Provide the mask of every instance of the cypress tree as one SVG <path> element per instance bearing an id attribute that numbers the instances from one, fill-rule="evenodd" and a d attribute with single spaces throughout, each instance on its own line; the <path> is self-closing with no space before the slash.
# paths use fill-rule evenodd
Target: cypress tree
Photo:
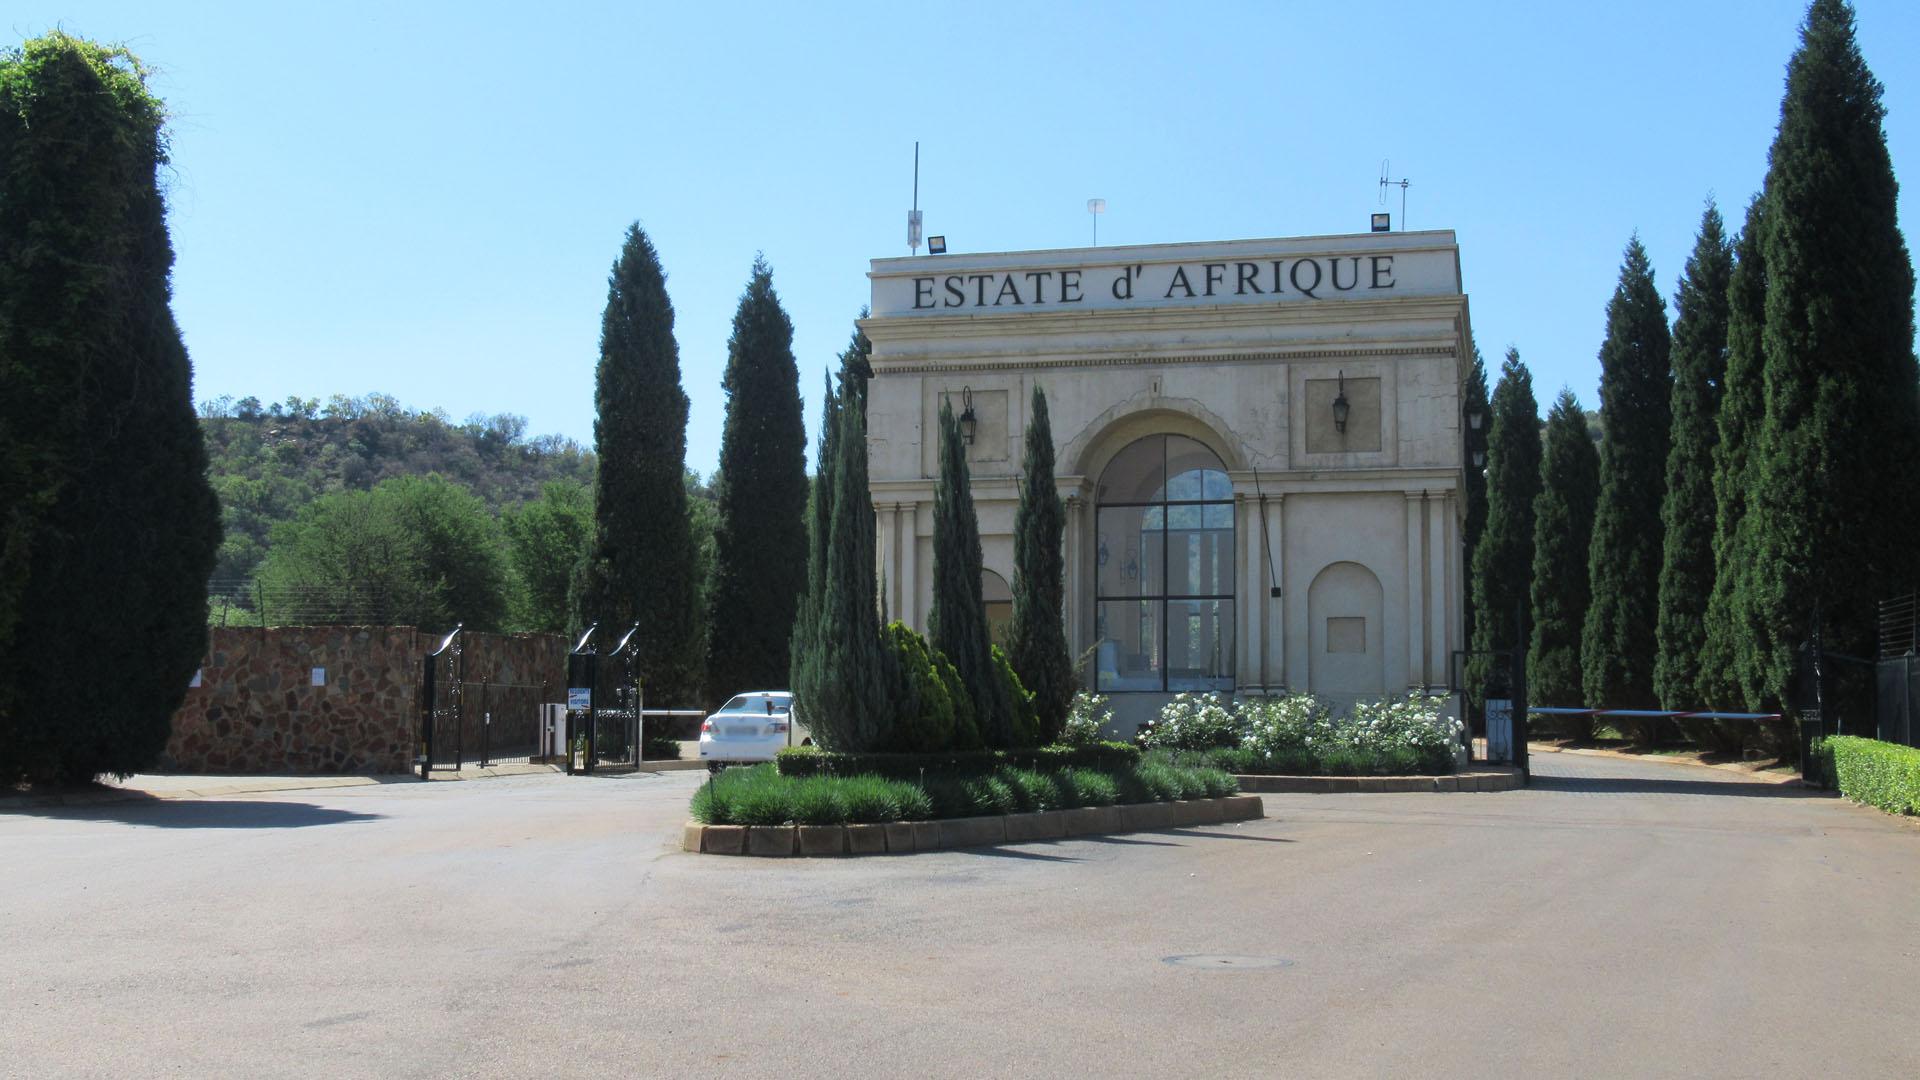
<path id="1" fill-rule="evenodd" d="M 1464 483 L 1465 517 L 1462 540 L 1465 560 L 1469 570 L 1487 521 L 1487 480 L 1483 455 L 1481 465 L 1473 464 L 1473 455 L 1477 451 L 1484 455 L 1490 433 L 1491 412 L 1486 367 L 1477 345 L 1473 345 L 1471 365 L 1463 387 L 1463 419 L 1475 415 L 1481 416 L 1481 427 L 1477 430 L 1466 422 L 1463 441 L 1466 455 Z M 1472 640 L 1477 614 L 1473 589 L 1468 589 L 1464 598 L 1463 624 L 1468 640 Z"/>
<path id="2" fill-rule="evenodd" d="M 1660 521 L 1666 464 L 1669 452 L 1671 395 L 1670 336 L 1664 308 L 1644 249 L 1635 235 L 1627 244 L 1618 286 L 1607 307 L 1607 337 L 1601 349 L 1601 413 L 1604 435 L 1600 451 L 1601 486 L 1590 553 L 1591 600 L 1582 638 L 1583 687 L 1587 706 L 1646 707 L 1656 701 L 1652 682 L 1663 535 Z M 1636 732 L 1643 739 L 1651 734 L 1651 724 Z"/>
<path id="3" fill-rule="evenodd" d="M 1715 524 L 1713 538 L 1714 578 L 1705 618 L 1705 633 L 1696 686 L 1699 701 L 1714 710 L 1737 711 L 1750 707 L 1741 665 L 1752 660 L 1751 644 L 1765 629 L 1754 624 L 1745 583 L 1751 571 L 1752 524 L 1747 515 L 1754 443 L 1765 411 L 1762 344 L 1767 274 L 1760 243 L 1765 204 L 1763 196 L 1750 203 L 1743 230 L 1735 244 L 1736 261 L 1729 280 L 1727 361 L 1716 422 L 1717 441 L 1713 447 Z"/>
<path id="4" fill-rule="evenodd" d="M 1022 684 L 1032 693 L 1041 744 L 1054 742 L 1062 730 L 1075 688 L 1064 623 L 1064 510 L 1054 481 L 1054 446 L 1045 394 L 1037 384 L 1032 391 L 1029 421 L 1025 435 L 1022 484 L 1015 519 L 1015 576 L 1013 584 L 1013 616 L 1008 653 L 1011 663 Z"/>
<path id="5" fill-rule="evenodd" d="M 1599 487 L 1599 454 L 1588 432 L 1584 412 L 1571 390 L 1563 388 L 1547 419 L 1540 488 L 1534 502 L 1535 530 L 1530 596 L 1532 625 L 1527 669 L 1530 701 L 1544 705 L 1581 703 L 1582 699 L 1581 639 L 1590 597 L 1588 556 Z M 1590 720 L 1574 719 L 1571 734 L 1579 738 L 1591 738 Z"/>
<path id="6" fill-rule="evenodd" d="M 744 689 L 782 686 L 788 673 L 790 637 L 801 593 L 807 588 L 805 437 L 796 363 L 791 346 L 793 327 L 772 286 L 770 267 L 758 259 L 735 315 L 723 385 L 728 400 L 720 453 L 720 477 L 706 668 L 710 700 L 718 701 Z"/>
<path id="7" fill-rule="evenodd" d="M 1666 489 L 1662 512 L 1664 550 L 1659 580 L 1654 685 L 1656 699 L 1664 709 L 1697 708 L 1701 657 L 1705 644 L 1705 616 L 1715 577 L 1712 544 L 1714 514 L 1713 467 L 1721 389 L 1725 376 L 1730 283 L 1734 255 L 1717 208 L 1710 203 L 1704 212 L 1696 245 L 1682 275 L 1675 300 L 1677 312 L 1672 344 L 1671 445 L 1666 467 Z M 1688 725 L 1689 734 L 1699 741 L 1711 740 L 1713 728 L 1705 723 Z"/>
<path id="8" fill-rule="evenodd" d="M 1920 404 L 1913 347 L 1914 270 L 1897 223 L 1896 186 L 1883 129 L 1882 87 L 1867 68 L 1857 44 L 1852 9 L 1840 0 L 1814 0 L 1803 27 L 1801 46 L 1789 63 L 1787 88 L 1766 181 L 1767 208 L 1761 238 L 1768 275 L 1763 340 L 1765 400 L 1749 514 L 1753 520 L 1752 570 L 1746 585 L 1756 620 L 1774 631 L 1754 644 L 1747 694 L 1758 705 L 1809 706 L 1789 695 L 1799 643 L 1816 638 L 1829 650 L 1869 656 L 1876 645 L 1877 600 L 1914 587 L 1920 496 L 1913 465 L 1920 447 Z M 1844 678 L 1834 689 L 1843 717 L 1865 710 L 1870 691 L 1865 679 Z"/>
<path id="9" fill-rule="evenodd" d="M 576 617 L 583 623 L 597 620 L 608 627 L 640 626 L 634 641 L 638 668 L 652 703 L 677 704 L 699 700 L 701 651 L 696 629 L 695 555 L 687 512 L 684 472 L 688 400 L 681 386 L 678 350 L 673 334 L 674 314 L 656 249 L 637 223 L 628 228 L 621 253 L 610 274 L 596 379 L 596 515 L 594 544 L 577 593 Z"/>
<path id="10" fill-rule="evenodd" d="M 0 59 L 0 336 L 0 779 L 79 782 L 101 773 L 126 774 L 151 765 L 170 736 L 171 720 L 206 649 L 206 584 L 221 538 L 218 503 L 208 481 L 206 451 L 191 401 L 191 365 L 170 308 L 172 252 L 156 170 L 166 162 L 162 104 L 147 90 L 147 71 L 132 54 L 55 31 Z M 96 656 L 111 649 L 112 669 L 102 674 Z"/>
<path id="11" fill-rule="evenodd" d="M 894 733 L 894 705 L 888 695 L 898 676 L 892 648 L 884 648 L 878 609 L 876 534 L 869 487 L 866 442 L 865 389 L 870 345 L 859 330 L 842 356 L 838 391 L 829 381 L 823 405 L 821 467 L 816 482 L 808 555 L 809 587 L 793 637 L 791 680 L 799 706 L 817 741 L 829 750 L 866 751 L 889 745 Z"/>
<path id="12" fill-rule="evenodd" d="M 1467 675 L 1473 693 L 1478 694 L 1493 678 L 1505 679 L 1505 670 L 1484 653 L 1526 646 L 1531 636 L 1528 611 L 1534 555 L 1534 505 L 1540 489 L 1542 452 L 1538 412 L 1530 375 L 1516 349 L 1509 348 L 1492 400 L 1487 452 L 1487 522 L 1473 556 L 1471 582 L 1477 615 Z"/>
<path id="13" fill-rule="evenodd" d="M 953 663 L 972 702 L 979 733 L 989 747 L 1007 747 L 1014 741 L 1014 718 L 992 658 L 981 590 L 982 556 L 964 440 L 949 404 L 943 402 L 940 413 L 939 472 L 936 480 L 933 531 L 933 594 L 928 621 L 930 642 Z"/>

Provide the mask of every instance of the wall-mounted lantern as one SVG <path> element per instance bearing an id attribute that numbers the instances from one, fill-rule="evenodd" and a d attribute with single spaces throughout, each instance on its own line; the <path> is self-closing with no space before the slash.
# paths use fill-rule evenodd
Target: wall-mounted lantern
<path id="1" fill-rule="evenodd" d="M 1486 456 L 1485 450 L 1476 448 L 1472 452 L 1472 458 L 1473 464 L 1476 469 L 1480 469 L 1484 468 Z"/>
<path id="2" fill-rule="evenodd" d="M 1344 372 L 1340 371 L 1339 376 L 1337 395 L 1332 404 L 1332 410 L 1335 426 L 1337 432 L 1344 433 L 1350 412 L 1350 404 L 1344 394 Z"/>
<path id="3" fill-rule="evenodd" d="M 971 403 L 971 392 L 970 387 L 963 387 L 962 393 L 963 409 L 958 419 L 964 442 L 968 445 L 972 445 L 975 440 L 977 425 L 977 418 Z"/>
<path id="4" fill-rule="evenodd" d="M 1482 428 L 1485 418 L 1485 414 L 1483 408 L 1476 404 L 1470 403 L 1465 407 L 1465 416 L 1470 430 L 1478 432 Z"/>

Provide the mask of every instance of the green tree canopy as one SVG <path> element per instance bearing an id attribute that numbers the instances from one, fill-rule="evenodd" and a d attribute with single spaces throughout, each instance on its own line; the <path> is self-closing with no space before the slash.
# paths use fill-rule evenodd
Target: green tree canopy
<path id="1" fill-rule="evenodd" d="M 1766 271 L 1761 239 L 1765 199 L 1757 196 L 1750 204 L 1742 232 L 1735 242 L 1736 263 L 1729 277 L 1728 350 L 1716 425 L 1717 439 L 1713 449 L 1715 522 L 1712 545 L 1715 573 L 1705 618 L 1705 632 L 1697 679 L 1698 699 L 1712 709 L 1738 711 L 1749 707 L 1746 687 L 1754 682 L 1753 646 L 1767 631 L 1755 621 L 1747 581 L 1751 572 L 1752 522 L 1747 515 L 1754 449 L 1765 408 L 1763 334 L 1765 317 Z"/>
<path id="2" fill-rule="evenodd" d="M 1016 734 L 1014 707 L 993 661 L 982 593 L 982 554 L 963 437 L 950 405 L 943 401 L 939 417 L 939 472 L 935 484 L 933 519 L 933 593 L 928 621 L 930 643 L 953 663 L 969 695 L 980 735 L 990 747 L 1011 747 Z"/>
<path id="3" fill-rule="evenodd" d="M 1467 456 L 1464 472 L 1464 507 L 1463 546 L 1470 562 L 1484 532 L 1487 518 L 1487 478 L 1484 469 L 1484 456 L 1490 434 L 1491 409 L 1486 366 L 1477 345 L 1473 345 L 1471 362 L 1463 387 L 1464 450 Z M 1468 640 L 1472 641 L 1476 620 L 1475 593 L 1470 587 L 1465 594 L 1464 623 Z M 1480 416 L 1480 427 L 1476 430 L 1468 419 L 1476 415 Z M 1473 459 L 1476 452 L 1482 455 L 1481 464 L 1476 465 Z"/>
<path id="4" fill-rule="evenodd" d="M 170 307 L 173 256 L 157 172 L 166 161 L 162 105 L 147 88 L 147 71 L 132 54 L 55 31 L 0 57 L 0 783 L 17 779 L 81 781 L 100 773 L 128 774 L 152 763 L 170 736 L 171 717 L 207 647 L 205 585 L 221 540 L 218 505 L 206 478 L 207 457 L 191 404 L 191 365 Z M 102 678 L 94 658 L 104 641 L 122 642 L 111 677 Z M 49 723 L 48 702 L 58 702 L 60 723 Z"/>
<path id="5" fill-rule="evenodd" d="M 563 634 L 571 629 L 568 603 L 570 586 L 590 548 L 594 518 L 591 488 L 570 480 L 547 481 L 539 498 L 502 513 L 501 524 L 516 587 L 511 608 L 511 624 L 517 629 Z"/>
<path id="6" fill-rule="evenodd" d="M 1635 235 L 1627 244 L 1617 288 L 1607 307 L 1607 337 L 1601 349 L 1601 413 L 1605 432 L 1600 451 L 1601 486 L 1590 553 L 1591 600 L 1582 640 L 1583 682 L 1587 706 L 1644 707 L 1654 705 L 1653 670 L 1663 532 L 1660 519 L 1669 446 L 1671 397 L 1670 334 L 1664 309 L 1645 250 Z"/>
<path id="7" fill-rule="evenodd" d="M 1761 239 L 1767 274 L 1763 350 L 1765 401 L 1748 512 L 1753 521 L 1750 573 L 1743 584 L 1757 620 L 1772 632 L 1750 643 L 1754 658 L 1740 665 L 1750 703 L 1763 707 L 1790 702 L 1798 644 L 1817 637 L 1830 650 L 1869 656 L 1876 645 L 1877 600 L 1914 588 L 1920 524 L 1920 400 L 1913 347 L 1914 270 L 1897 221 L 1896 184 L 1883 127 L 1882 87 L 1867 67 L 1857 43 L 1852 9 L 1840 0 L 1813 0 L 1788 75 L 1778 130 L 1769 158 Z M 1860 723 L 1871 690 L 1864 678 L 1837 686 L 1844 722 Z"/>
<path id="8" fill-rule="evenodd" d="M 1587 431 L 1583 410 L 1571 390 L 1563 389 L 1551 410 L 1546 424 L 1540 488 L 1534 502 L 1535 526 L 1530 594 L 1532 626 L 1528 659 L 1529 701 L 1541 705 L 1578 705 L 1583 702 L 1581 641 L 1590 595 L 1588 558 L 1599 486 L 1599 454 Z M 1577 736 L 1591 736 L 1590 726 L 1575 723 Z"/>
<path id="9" fill-rule="evenodd" d="M 791 682 L 798 708 L 823 748 L 848 751 L 874 750 L 893 743 L 898 704 L 889 698 L 899 679 L 897 651 L 883 647 L 879 621 L 875 528 L 868 482 L 864 381 L 869 344 L 858 330 L 842 358 L 838 391 L 829 383 L 824 401 L 820 475 L 816 484 L 808 557 L 809 590 L 800 608 L 792 640 Z"/>
<path id="10" fill-rule="evenodd" d="M 337 622 L 411 625 L 440 632 L 460 623 L 474 630 L 501 630 L 507 614 L 507 563 L 498 527 L 482 502 L 465 488 L 437 476 L 392 478 L 365 492 L 342 492 L 323 496 L 273 532 L 271 550 L 259 576 L 267 622 Z"/>
<path id="11" fill-rule="evenodd" d="M 1509 348 L 1492 400 L 1487 452 L 1487 523 L 1472 558 L 1471 583 L 1477 613 L 1472 641 L 1476 653 L 1525 647 L 1530 637 L 1530 627 L 1526 625 L 1534 557 L 1534 504 L 1540 488 L 1542 451 L 1538 411 L 1529 372 L 1515 349 Z M 1495 675 L 1495 662 L 1487 655 L 1476 655 L 1469 660 L 1468 681 L 1476 696 Z"/>
<path id="12" fill-rule="evenodd" d="M 595 439 L 599 465 L 595 498 L 596 522 L 593 549 L 573 592 L 576 621 L 614 626 L 639 625 L 634 654 L 651 703 L 674 705 L 700 701 L 703 651 L 698 637 L 696 555 L 688 523 L 684 472 L 688 400 L 682 388 L 672 308 L 658 254 L 637 223 L 628 229 L 621 253 L 610 274 L 597 369 Z"/>
<path id="13" fill-rule="evenodd" d="M 1722 385 L 1725 379 L 1730 282 L 1734 255 L 1717 208 L 1709 203 L 1703 215 L 1699 234 L 1678 286 L 1672 351 L 1671 440 L 1662 513 L 1664 548 L 1659 580 L 1654 679 L 1655 699 L 1663 708 L 1697 708 L 1701 655 L 1705 647 L 1705 617 L 1714 582 L 1712 542 L 1714 524 L 1713 465 Z"/>
<path id="14" fill-rule="evenodd" d="M 1046 397 L 1040 386 L 1034 385 L 1025 437 L 1022 480 L 1015 518 L 1015 576 L 1013 584 L 1013 617 L 1008 653 L 1014 671 L 1031 695 L 1041 743 L 1054 741 L 1061 731 L 1075 690 L 1072 660 L 1064 633 L 1064 510 L 1054 478 L 1054 448 Z"/>
<path id="15" fill-rule="evenodd" d="M 723 384 L 728 399 L 720 452 L 721 475 L 710 591 L 710 614 L 706 661 L 709 699 L 716 701 L 746 689 L 780 687 L 788 676 L 791 633 L 800 596 L 807 586 L 805 433 L 792 340 L 793 328 L 775 293 L 768 264 L 757 259 L 736 311 Z"/>

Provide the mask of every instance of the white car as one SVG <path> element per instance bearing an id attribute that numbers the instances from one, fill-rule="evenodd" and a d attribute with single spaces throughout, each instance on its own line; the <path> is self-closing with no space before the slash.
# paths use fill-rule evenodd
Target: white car
<path id="1" fill-rule="evenodd" d="M 811 745 L 810 734 L 792 715 L 793 695 L 787 691 L 754 691 L 736 695 L 702 722 L 699 737 L 699 755 L 713 772 L 728 764 L 772 761 L 779 751 L 790 746 Z"/>

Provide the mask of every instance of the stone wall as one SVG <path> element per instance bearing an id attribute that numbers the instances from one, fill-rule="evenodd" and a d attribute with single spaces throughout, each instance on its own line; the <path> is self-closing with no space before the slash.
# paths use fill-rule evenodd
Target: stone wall
<path id="1" fill-rule="evenodd" d="M 410 770 L 417 750 L 419 672 L 423 655 L 439 641 L 410 627 L 360 626 L 346 627 L 212 628 L 208 658 L 174 721 L 173 733 L 159 765 L 162 770 L 201 773 L 402 773 Z M 563 683 L 567 642 L 555 635 L 469 635 L 466 643 L 466 680 L 543 687 L 526 693 L 544 696 Z"/>

